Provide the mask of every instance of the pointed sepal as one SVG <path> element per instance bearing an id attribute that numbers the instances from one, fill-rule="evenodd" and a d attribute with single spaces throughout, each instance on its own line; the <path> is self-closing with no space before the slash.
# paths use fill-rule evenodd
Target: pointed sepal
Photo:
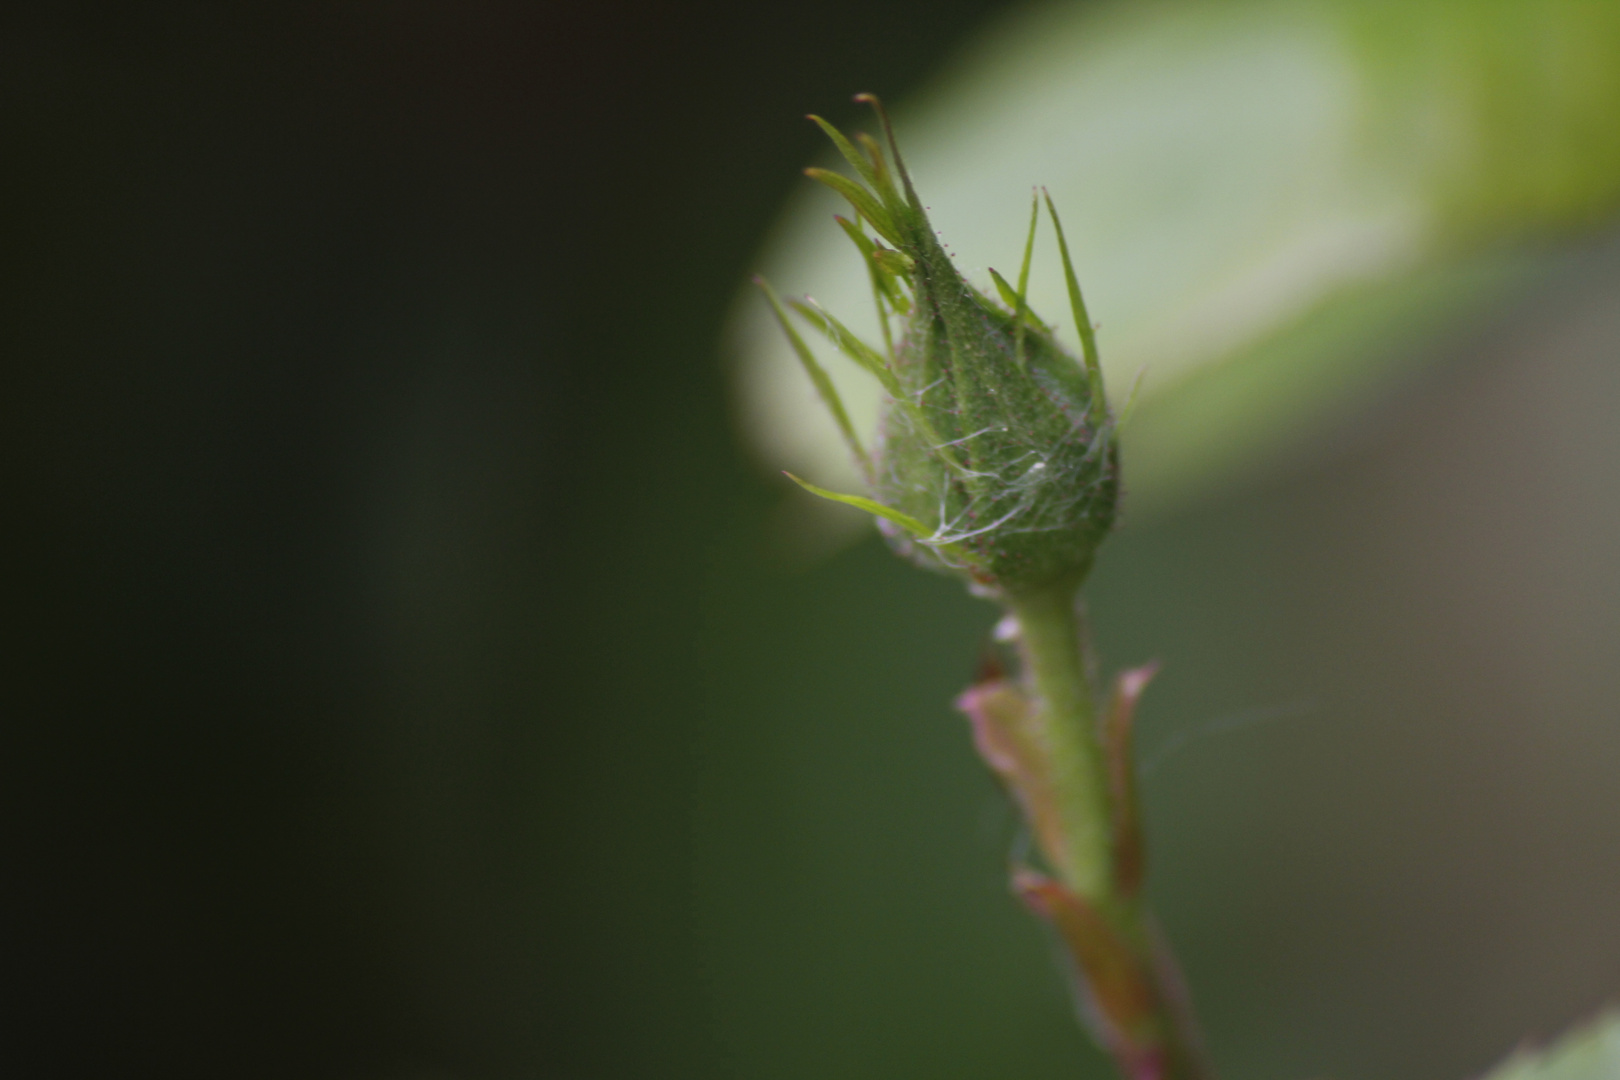
<path id="1" fill-rule="evenodd" d="M 868 266 L 883 339 L 881 354 L 813 303 L 793 305 L 799 313 L 881 383 L 886 394 L 880 437 L 868 471 L 873 504 L 923 526 L 884 530 L 893 547 L 922 565 L 966 576 L 976 593 L 1005 598 L 1050 588 L 1078 587 L 1117 515 L 1120 487 L 1116 434 L 1104 394 L 1094 334 L 1055 209 L 1047 197 L 1083 346 L 1080 363 L 1059 345 L 1050 327 L 1028 309 L 1028 278 L 1041 202 L 1035 201 L 1016 286 L 992 272 L 1000 305 L 968 284 L 952 264 L 920 203 L 882 103 L 870 95 L 858 95 L 878 113 L 888 152 L 869 136 L 850 139 L 820 117 L 813 117 L 856 175 L 811 168 L 807 174 L 842 195 L 856 209 L 852 219 L 838 220 Z M 806 369 L 822 388 L 817 369 L 795 341 Z M 896 335 L 889 318 L 904 316 L 904 332 Z"/>
<path id="2" fill-rule="evenodd" d="M 1120 673 L 1116 678 L 1112 695 L 1102 723 L 1101 742 L 1108 776 L 1112 817 L 1112 842 L 1116 884 L 1124 896 L 1133 897 L 1139 893 L 1145 876 L 1145 853 L 1136 783 L 1133 750 L 1134 717 L 1138 701 L 1159 668 L 1157 661 Z"/>
<path id="3" fill-rule="evenodd" d="M 868 189 L 840 174 L 818 168 L 806 168 L 805 175 L 825 185 L 844 197 L 862 217 L 866 219 L 879 234 L 894 244 L 901 243 L 895 224 L 889 213 Z"/>
<path id="4" fill-rule="evenodd" d="M 925 524 L 901 511 L 866 497 L 830 491 L 808 482 L 790 472 L 783 472 L 789 479 L 808 492 L 818 497 L 862 510 L 905 531 L 916 542 L 933 548 L 954 559 L 960 560 L 964 569 L 971 568 L 971 555 L 957 545 L 934 536 Z"/>

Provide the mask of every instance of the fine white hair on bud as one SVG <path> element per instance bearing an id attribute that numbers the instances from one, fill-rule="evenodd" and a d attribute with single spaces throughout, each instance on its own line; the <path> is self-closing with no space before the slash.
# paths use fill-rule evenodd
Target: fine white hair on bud
<path id="1" fill-rule="evenodd" d="M 869 487 L 871 497 L 835 494 L 794 478 L 811 492 L 868 510 L 895 549 L 923 565 L 965 576 L 977 592 L 1003 597 L 1081 584 L 1116 517 L 1120 491 L 1117 431 L 1105 397 L 1095 339 L 1057 213 L 1049 197 L 1035 196 L 1017 285 L 991 270 L 997 297 L 985 296 L 962 278 L 935 234 L 905 168 L 881 102 L 871 95 L 857 96 L 874 107 L 885 133 L 889 154 L 871 137 L 848 138 L 826 121 L 812 116 L 856 173 L 856 179 L 820 168 L 805 171 L 849 201 L 854 214 L 835 219 L 864 258 L 884 335 L 880 347 L 863 342 L 812 301 L 786 305 L 880 382 L 885 395 L 880 431 L 870 449 L 857 436 L 834 389 L 773 292 L 760 281 L 802 364 L 836 421 Z M 1056 235 L 1084 358 L 1070 356 L 1026 303 L 1030 262 L 1043 201 Z"/>

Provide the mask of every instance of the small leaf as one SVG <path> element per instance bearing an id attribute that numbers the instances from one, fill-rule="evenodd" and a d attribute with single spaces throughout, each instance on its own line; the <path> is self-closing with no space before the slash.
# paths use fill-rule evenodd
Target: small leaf
<path id="1" fill-rule="evenodd" d="M 1030 223 L 1016 292 L 1018 303 L 1014 311 L 1016 319 L 1015 342 L 1015 360 L 1021 371 L 1025 368 L 1024 340 L 1027 311 L 1028 282 L 1039 217 L 1039 198 L 1032 192 Z"/>
<path id="2" fill-rule="evenodd" d="M 804 171 L 805 175 L 831 188 L 847 199 L 858 212 L 870 222 L 875 230 L 894 245 L 902 242 L 889 213 L 868 190 L 845 176 L 821 168 L 809 168 Z"/>
<path id="3" fill-rule="evenodd" d="M 790 479 L 810 493 L 822 498 L 852 506 L 889 521 L 903 528 L 925 542 L 931 532 L 922 523 L 902 512 L 886 506 L 866 497 L 837 493 L 815 486 L 789 472 L 784 472 Z"/>
<path id="4" fill-rule="evenodd" d="M 989 271 L 999 295 L 1005 305 L 1014 312 L 1018 312 L 1022 307 L 1022 299 L 1013 288 L 993 267 Z"/>
<path id="5" fill-rule="evenodd" d="M 845 328 L 839 321 L 817 305 L 789 301 L 790 306 L 825 335 L 847 356 L 878 379 L 897 408 L 901 409 L 934 446 L 937 454 L 951 469 L 962 476 L 970 472 L 953 449 L 942 439 L 924 411 L 905 393 L 896 376 L 881 356 Z M 957 544 L 931 544 L 938 551 L 959 551 Z"/>
<path id="6" fill-rule="evenodd" d="M 807 117 L 816 124 L 829 138 L 845 159 L 869 186 L 876 190 L 881 190 L 879 176 L 872 163 L 834 126 L 819 116 L 812 114 Z"/>
<path id="7" fill-rule="evenodd" d="M 1020 298 L 1027 298 L 1027 289 L 1034 244 L 1037 232 L 1039 213 L 1039 197 L 1032 193 L 1032 200 L 1030 222 L 1019 278 L 1017 293 Z"/>
<path id="8" fill-rule="evenodd" d="M 864 133 L 857 133 L 856 140 L 871 160 L 878 182 L 874 185 L 880 196 L 886 200 L 899 201 L 899 196 L 889 171 L 880 146 L 872 137 Z"/>
<path id="9" fill-rule="evenodd" d="M 889 273 L 899 277 L 908 278 L 915 266 L 915 261 L 908 255 L 903 252 L 888 248 L 880 247 L 875 247 L 873 258 L 875 262 Z"/>
<path id="10" fill-rule="evenodd" d="M 785 475 L 807 491 L 822 498 L 852 506 L 889 521 L 911 533 L 918 542 L 941 554 L 956 559 L 959 568 L 970 569 L 977 564 L 973 555 L 959 544 L 934 540 L 930 531 L 919 521 L 900 511 L 864 497 L 833 492 L 809 483 L 789 472 L 783 471 Z"/>
<path id="11" fill-rule="evenodd" d="M 818 305 L 808 304 L 797 301 L 789 301 L 789 305 L 825 335 L 842 352 L 878 379 L 888 393 L 898 397 L 903 391 L 896 376 L 889 368 L 884 358 L 873 349 L 860 340 L 836 319 Z"/>
<path id="12" fill-rule="evenodd" d="M 1045 197 L 1045 202 L 1054 225 L 1065 275 L 1071 307 L 1082 345 L 1084 360 L 1091 386 L 1091 417 L 1094 425 L 1100 427 L 1106 414 L 1106 405 L 1100 363 L 1094 330 L 1084 302 L 1058 215 L 1048 192 Z"/>
<path id="13" fill-rule="evenodd" d="M 900 299 L 900 289 L 894 277 L 877 264 L 873 257 L 876 249 L 873 241 L 867 237 L 857 222 L 852 222 L 836 214 L 833 218 L 857 248 L 867 269 L 875 306 L 885 346 L 885 356 L 892 362 L 894 355 L 894 342 L 888 314 L 889 310 L 901 310 Z"/>
<path id="14" fill-rule="evenodd" d="M 780 325 L 788 338 L 800 362 L 835 421 L 846 444 L 858 462 L 864 475 L 871 475 L 870 460 L 862 446 L 834 385 L 807 345 L 792 326 L 774 291 L 762 276 L 755 276 L 754 282 L 766 296 Z"/>
<path id="15" fill-rule="evenodd" d="M 852 241 L 860 252 L 863 259 L 870 263 L 876 249 L 871 239 L 867 237 L 857 224 L 839 215 L 835 215 L 834 220 Z"/>
<path id="16" fill-rule="evenodd" d="M 1145 868 L 1145 855 L 1140 820 L 1132 746 L 1135 709 L 1141 695 L 1159 668 L 1156 661 L 1118 674 L 1102 728 L 1101 739 L 1108 776 L 1113 816 L 1113 839 L 1115 875 L 1121 889 L 1128 897 L 1140 892 Z"/>
<path id="17" fill-rule="evenodd" d="M 887 112 L 879 98 L 871 93 L 861 93 L 854 96 L 853 101 L 870 104 L 877 114 L 894 158 L 896 169 L 901 179 L 908 203 L 915 209 L 920 209 L 921 205 L 904 164 Z"/>

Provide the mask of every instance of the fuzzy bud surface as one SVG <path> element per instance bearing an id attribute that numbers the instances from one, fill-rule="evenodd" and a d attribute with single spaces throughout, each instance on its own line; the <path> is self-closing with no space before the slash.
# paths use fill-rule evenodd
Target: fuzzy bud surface
<path id="1" fill-rule="evenodd" d="M 1104 396 L 1094 339 L 1055 210 L 1046 200 L 1057 235 L 1085 355 L 1083 363 L 1058 344 L 1052 329 L 1029 312 L 1024 297 L 1039 208 L 1036 201 L 1017 288 L 992 271 L 999 296 L 993 300 L 967 282 L 951 262 L 928 219 L 889 135 L 893 170 L 875 140 L 860 138 L 859 148 L 826 122 L 815 118 L 864 181 L 813 168 L 806 172 L 846 197 L 855 209 L 854 221 L 837 219 L 866 259 L 886 339 L 882 351 L 857 340 L 835 318 L 812 303 L 791 303 L 808 322 L 880 380 L 886 392 L 879 436 L 869 454 L 849 430 L 827 381 L 789 324 L 780 303 L 775 307 L 808 370 L 842 426 L 868 481 L 873 499 L 836 495 L 798 481 L 817 494 L 851 503 L 880 516 L 880 527 L 895 549 L 924 566 L 965 576 L 979 593 L 1003 597 L 1056 587 L 1078 587 L 1116 518 L 1120 491 L 1116 429 Z"/>

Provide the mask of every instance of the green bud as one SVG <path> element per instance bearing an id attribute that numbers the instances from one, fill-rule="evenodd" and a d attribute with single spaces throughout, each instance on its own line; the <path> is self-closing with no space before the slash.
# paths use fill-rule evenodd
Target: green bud
<path id="1" fill-rule="evenodd" d="M 850 163 L 861 181 L 816 168 L 806 172 L 843 195 L 855 209 L 856 222 L 839 220 L 866 260 L 886 339 L 883 351 L 864 344 L 819 306 L 793 304 L 800 315 L 882 383 L 886 396 L 878 444 L 865 452 L 847 435 L 875 498 L 837 497 L 879 515 L 879 527 L 898 550 L 922 565 L 966 576 L 978 592 L 1005 597 L 1053 587 L 1078 587 L 1115 519 L 1120 492 L 1116 429 L 1104 396 L 1094 337 L 1054 207 L 1046 201 L 1057 235 L 1084 354 L 1084 365 L 1058 345 L 1052 330 L 1029 311 L 1024 301 L 1040 201 L 1034 204 L 1017 288 L 994 274 L 1001 303 L 981 293 L 960 276 L 937 238 L 901 160 L 881 105 L 870 95 L 859 96 L 878 109 L 894 160 L 893 171 L 876 142 L 862 137 L 860 150 L 827 122 L 813 116 Z M 813 378 L 820 373 L 806 349 L 798 350 Z M 776 313 L 794 338 L 780 304 Z M 839 415 L 843 409 L 832 397 L 827 403 Z M 827 399 L 824 377 L 816 380 Z"/>

